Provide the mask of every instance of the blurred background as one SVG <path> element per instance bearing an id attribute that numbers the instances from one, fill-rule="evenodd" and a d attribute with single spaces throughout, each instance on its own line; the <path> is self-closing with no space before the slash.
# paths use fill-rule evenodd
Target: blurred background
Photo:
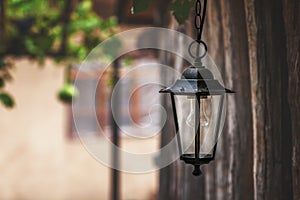
<path id="1" fill-rule="evenodd" d="M 98 135 L 97 123 L 107 127 L 107 137 L 111 138 L 110 92 L 113 86 L 113 71 L 106 71 L 98 84 L 97 77 L 80 77 L 76 89 L 73 84 L 80 63 L 95 46 L 116 33 L 138 27 L 156 26 L 170 28 L 194 37 L 193 21 L 194 17 L 193 7 L 195 1 L 167 0 L 158 1 L 102 0 L 0 0 L 0 103 L 0 199 L 8 200 L 23 199 L 124 199 L 128 200 L 173 199 L 205 199 L 209 200 L 240 199 L 300 199 L 300 91 L 299 86 L 300 66 L 299 57 L 300 36 L 299 32 L 300 4 L 298 0 L 256 0 L 208 1 L 207 16 L 204 27 L 203 39 L 208 45 L 209 52 L 223 76 L 224 84 L 237 92 L 227 100 L 227 115 L 223 133 L 219 141 L 215 161 L 202 167 L 203 176 L 195 177 L 191 175 L 192 167 L 177 161 L 158 171 L 144 174 L 119 173 L 118 185 L 112 177 L 115 172 L 96 161 L 84 148 L 77 135 L 72 116 L 74 113 L 90 133 Z M 149 50 L 132 52 L 120 58 L 118 64 L 120 77 L 136 66 L 149 62 L 158 62 L 181 70 L 188 65 L 182 60 L 166 52 Z M 168 120 L 161 133 L 142 141 L 131 138 L 119 131 L 120 140 L 119 145 L 125 149 L 154 151 L 166 145 L 174 135 L 173 120 Z M 149 102 L 148 91 L 158 91 L 157 86 L 137 90 L 131 98 L 130 114 L 134 122 L 142 124 L 150 103 L 162 103 L 170 113 L 170 102 L 164 98 L 154 98 L 154 102 Z M 78 97 L 78 90 L 87 91 L 97 85 L 97 116 L 98 122 L 92 119 L 92 113 L 87 112 L 90 96 L 86 95 L 82 103 L 71 109 L 72 97 Z M 128 97 L 127 92 L 139 82 L 133 76 L 122 80 L 122 99 Z M 148 42 L 147 33 L 141 32 L 127 39 L 132 40 L 128 48 Z M 174 78 L 163 76 L 162 71 L 154 71 L 149 74 L 149 80 L 163 80 L 166 85 L 173 84 Z M 121 126 L 128 127 L 132 126 L 125 113 Z M 110 61 L 114 52 L 109 52 L 102 60 L 104 64 Z M 174 48 L 180 47 L 180 41 L 174 41 Z M 137 14 L 130 13 L 134 4 Z M 164 38 L 157 38 L 157 42 L 164 42 Z M 121 101 L 120 109 L 126 109 Z M 160 113 L 154 113 L 159 120 Z"/>
<path id="2" fill-rule="evenodd" d="M 72 114 L 71 98 L 76 96 L 76 90 L 72 84 L 80 64 L 90 50 L 101 42 L 116 33 L 136 27 L 153 25 L 154 18 L 153 9 L 135 16 L 131 14 L 132 1 L 78 1 L 44 0 L 22 1 L 6 0 L 1 2 L 1 82 L 1 90 L 0 141 L 0 199 L 111 199 L 111 170 L 97 161 L 85 150 L 78 137 L 73 120 L 73 114 L 77 115 L 91 134 L 98 135 L 97 122 L 88 111 L 90 96 L 91 85 L 97 84 L 99 77 L 79 77 L 77 88 L 83 97 L 76 105 Z M 158 188 L 158 172 L 144 174 L 138 174 L 120 173 L 120 199 L 155 199 Z M 106 71 L 99 83 L 97 95 L 97 115 L 101 126 L 108 127 L 107 133 L 109 136 L 110 116 L 109 105 L 112 77 L 111 72 Z M 128 150 L 135 151 L 142 149 L 146 151 L 153 151 L 159 148 L 159 136 L 155 137 L 143 142 L 122 135 L 122 141 L 120 145 Z M 153 53 L 145 53 L 133 53 L 131 57 L 122 58 L 120 69 L 121 76 L 135 66 L 148 61 L 158 61 Z M 133 98 L 132 117 L 136 122 L 143 118 L 147 96 L 140 97 L 138 90 Z M 127 91 L 130 87 L 134 87 L 135 79 L 131 77 L 123 80 L 124 91 L 122 99 L 126 99 Z M 140 34 L 132 37 L 131 45 L 135 46 Z M 126 116 L 123 116 L 122 126 L 130 126 Z M 159 76 L 155 70 L 150 78 L 154 80 Z M 109 54 L 102 63 L 105 64 L 110 61 Z M 126 106 L 124 101 L 122 109 Z"/>

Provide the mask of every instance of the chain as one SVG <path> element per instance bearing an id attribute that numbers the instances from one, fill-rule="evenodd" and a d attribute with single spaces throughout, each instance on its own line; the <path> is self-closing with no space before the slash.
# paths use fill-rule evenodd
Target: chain
<path id="1" fill-rule="evenodd" d="M 202 23 L 201 10 L 202 10 L 201 1 L 199 0 L 197 0 L 195 6 L 195 10 L 194 25 L 196 30 L 197 36 L 196 34 L 197 39 L 196 39 L 198 43 L 201 41 L 201 21 Z"/>
<path id="2" fill-rule="evenodd" d="M 203 0 L 204 2 L 203 8 L 202 9 L 201 0 L 196 0 L 195 9 L 194 25 L 196 30 L 196 40 L 190 45 L 189 50 L 191 56 L 191 47 L 194 43 L 197 43 L 197 47 L 196 56 L 192 56 L 192 57 L 196 58 L 200 58 L 200 59 L 204 57 L 207 51 L 207 47 L 206 43 L 202 41 L 202 37 L 203 27 L 205 19 L 207 3 L 207 0 Z M 203 55 L 200 55 L 200 47 L 201 43 L 204 47 L 204 49 L 205 51 Z"/>
<path id="3" fill-rule="evenodd" d="M 195 9 L 194 25 L 197 31 L 197 39 L 196 39 L 198 43 L 200 43 L 202 35 L 203 27 L 206 14 L 206 12 L 207 0 L 204 0 L 204 5 L 202 10 L 201 0 L 196 0 Z"/>

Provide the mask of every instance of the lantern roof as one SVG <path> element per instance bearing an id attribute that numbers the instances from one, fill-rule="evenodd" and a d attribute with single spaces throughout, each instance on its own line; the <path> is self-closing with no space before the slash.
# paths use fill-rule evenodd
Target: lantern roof
<path id="1" fill-rule="evenodd" d="M 219 95 L 221 95 L 225 93 L 233 93 L 235 92 L 228 89 L 227 89 L 220 84 L 218 80 L 214 79 L 212 72 L 208 69 L 204 67 L 196 67 L 192 66 L 188 68 L 182 73 L 181 79 L 179 79 L 170 87 L 160 90 L 160 93 L 171 93 L 177 95 L 191 95 L 200 94 L 200 96 Z"/>

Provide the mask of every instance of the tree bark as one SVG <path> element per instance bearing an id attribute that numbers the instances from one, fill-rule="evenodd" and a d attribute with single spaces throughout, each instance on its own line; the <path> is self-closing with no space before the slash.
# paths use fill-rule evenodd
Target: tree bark
<path id="1" fill-rule="evenodd" d="M 252 104 L 254 139 L 254 195 L 255 199 L 292 199 L 293 192 L 291 185 L 291 148 L 290 113 L 287 100 L 287 90 L 288 86 L 287 79 L 287 58 L 286 54 L 284 25 L 282 11 L 282 4 L 280 0 L 270 1 L 272 0 L 246 1 L 248 35 L 250 49 L 249 53 L 251 68 Z"/>
<path id="2" fill-rule="evenodd" d="M 293 145 L 292 154 L 292 172 L 293 186 L 294 200 L 300 200 L 300 141 L 300 136 L 299 132 L 300 128 L 300 72 L 300 28 L 299 24 L 300 20 L 300 2 L 297 0 L 283 0 L 283 10 L 286 33 L 287 64 L 288 66 L 288 98 L 289 106 L 291 113 L 291 128 Z"/>
<path id="3" fill-rule="evenodd" d="M 251 92 L 250 85 L 248 48 L 244 5 L 243 1 L 237 0 L 232 1 L 221 1 L 221 6 L 223 30 L 223 34 L 225 58 L 225 85 L 238 93 L 229 97 L 227 107 L 227 129 L 224 130 L 224 134 L 228 137 L 229 142 L 227 148 L 228 153 L 227 158 L 229 166 L 228 173 L 228 178 L 227 199 L 253 199 L 253 185 L 252 168 L 253 162 L 251 158 L 253 157 L 252 148 L 253 148 L 252 133 Z"/>

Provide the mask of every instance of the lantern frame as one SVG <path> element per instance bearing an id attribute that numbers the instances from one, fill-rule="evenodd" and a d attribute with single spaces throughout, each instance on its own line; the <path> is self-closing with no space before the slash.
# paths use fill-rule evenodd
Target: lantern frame
<path id="1" fill-rule="evenodd" d="M 194 132 L 195 147 L 195 151 L 191 154 L 187 154 L 183 153 L 181 135 L 178 119 L 178 115 L 176 106 L 175 97 L 176 95 L 181 96 L 194 97 L 196 98 L 195 109 L 195 122 L 200 122 L 200 99 L 214 96 L 218 95 L 221 98 L 218 106 L 217 119 L 215 123 L 216 130 L 215 131 L 214 136 L 217 137 L 220 130 L 220 126 L 225 97 L 226 93 L 234 93 L 234 91 L 227 89 L 220 84 L 218 80 L 215 80 L 213 75 L 210 70 L 199 64 L 194 64 L 198 67 L 191 66 L 184 71 L 180 79 L 179 79 L 170 87 L 160 90 L 160 93 L 169 93 L 171 97 L 171 100 L 177 140 L 178 144 L 178 148 L 180 155 L 180 159 L 184 161 L 185 163 L 194 165 L 193 175 L 201 175 L 200 166 L 204 164 L 207 164 L 215 158 L 215 154 L 217 146 L 217 138 L 214 138 L 215 143 L 212 149 L 212 154 L 201 154 L 200 149 L 200 144 L 201 142 L 200 137 L 201 131 L 201 127 L 199 123 L 195 123 Z"/>

